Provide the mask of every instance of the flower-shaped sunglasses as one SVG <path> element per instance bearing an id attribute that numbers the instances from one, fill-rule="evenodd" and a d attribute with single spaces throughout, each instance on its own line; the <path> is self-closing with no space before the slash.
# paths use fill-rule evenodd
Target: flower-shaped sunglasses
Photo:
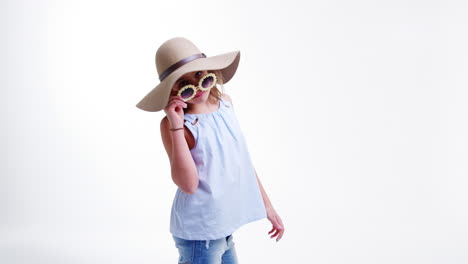
<path id="1" fill-rule="evenodd" d="M 197 90 L 199 89 L 202 91 L 207 91 L 214 87 L 216 83 L 217 79 L 215 74 L 213 73 L 208 73 L 201 78 L 197 88 L 195 85 L 189 84 L 184 86 L 178 91 L 177 95 L 181 97 L 183 101 L 188 101 L 195 97 Z"/>

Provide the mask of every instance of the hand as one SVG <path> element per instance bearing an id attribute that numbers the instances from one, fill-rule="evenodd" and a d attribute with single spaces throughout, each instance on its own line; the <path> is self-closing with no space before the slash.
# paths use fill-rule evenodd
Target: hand
<path id="1" fill-rule="evenodd" d="M 182 108 L 186 108 L 187 107 L 187 103 L 186 103 L 178 96 L 170 96 L 169 101 L 167 105 L 164 109 L 164 111 L 166 114 L 170 122 L 171 126 L 171 128 L 176 128 L 183 127 L 184 121 L 184 113 Z"/>
<path id="2" fill-rule="evenodd" d="M 277 243 L 282 237 L 285 230 L 284 226 L 281 219 L 274 209 L 271 207 L 269 208 L 267 208 L 267 216 L 268 220 L 272 223 L 273 227 L 271 231 L 268 232 L 268 234 L 273 233 L 271 232 L 276 231 L 270 238 L 272 238 L 278 235 L 277 240 L 276 238 Z"/>

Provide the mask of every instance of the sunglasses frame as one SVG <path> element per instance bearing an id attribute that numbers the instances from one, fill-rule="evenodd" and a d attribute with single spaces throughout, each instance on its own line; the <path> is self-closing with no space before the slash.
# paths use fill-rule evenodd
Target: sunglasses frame
<path id="1" fill-rule="evenodd" d="M 217 82 L 217 78 L 215 74 L 213 73 L 208 73 L 202 77 L 199 82 L 197 86 L 190 84 L 184 86 L 180 89 L 178 90 L 177 95 L 182 98 L 183 101 L 188 101 L 195 97 L 196 94 L 198 89 L 202 91 L 207 91 L 214 87 L 215 86 Z M 202 84 L 205 79 L 209 77 L 213 77 L 213 82 L 211 86 L 206 88 L 202 87 Z M 184 90 L 186 90 L 187 89 L 193 89 L 193 93 L 190 97 L 186 98 L 183 98 L 181 95 Z"/>

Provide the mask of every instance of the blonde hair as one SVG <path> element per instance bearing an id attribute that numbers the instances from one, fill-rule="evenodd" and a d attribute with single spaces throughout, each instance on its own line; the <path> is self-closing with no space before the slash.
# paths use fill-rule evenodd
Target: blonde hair
<path id="1" fill-rule="evenodd" d="M 212 89 L 211 87 L 210 93 L 208 99 L 209 102 L 213 104 L 219 104 L 219 100 L 220 100 L 224 93 L 224 78 L 221 70 L 208 70 L 209 74 L 211 72 L 215 74 L 217 78 L 217 82 L 216 83 L 221 89 L 221 90 L 215 85 Z M 185 113 L 190 110 L 191 106 L 191 104 L 187 104 L 187 108 L 183 108 L 184 113 Z"/>

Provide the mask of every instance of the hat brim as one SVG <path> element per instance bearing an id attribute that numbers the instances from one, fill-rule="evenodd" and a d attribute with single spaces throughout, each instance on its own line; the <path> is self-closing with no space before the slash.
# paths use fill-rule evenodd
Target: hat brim
<path id="1" fill-rule="evenodd" d="M 234 51 L 210 57 L 197 59 L 190 62 L 182 66 L 174 71 L 148 93 L 136 106 L 140 109 L 151 112 L 156 112 L 165 108 L 168 102 L 170 95 L 170 91 L 178 78 L 187 73 L 190 72 L 202 70 L 221 70 L 225 83 L 232 79 L 237 69 L 240 58 L 240 51 Z"/>

